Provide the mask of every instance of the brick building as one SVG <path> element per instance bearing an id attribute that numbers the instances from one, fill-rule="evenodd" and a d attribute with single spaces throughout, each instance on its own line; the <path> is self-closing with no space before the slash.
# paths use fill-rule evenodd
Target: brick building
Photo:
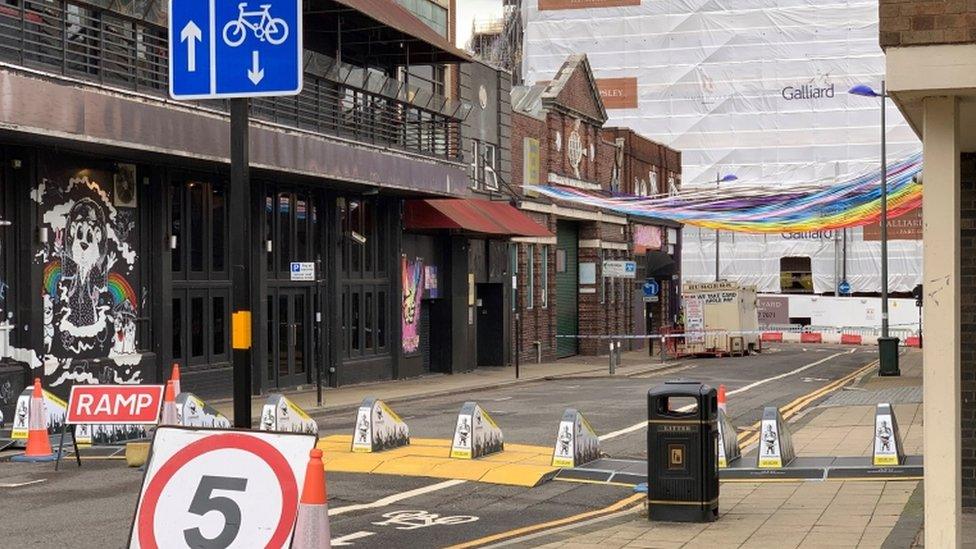
<path id="1" fill-rule="evenodd" d="M 662 220 L 630 217 L 592 207 L 573 205 L 535 195 L 531 185 L 559 185 L 597 194 L 617 193 L 651 195 L 680 186 L 680 154 L 623 128 L 603 128 L 607 115 L 585 54 L 569 56 L 552 81 L 512 89 L 512 184 L 521 195 L 520 209 L 552 232 L 556 237 L 518 238 L 510 256 L 520 292 L 512 296 L 511 306 L 519 311 L 521 356 L 525 360 L 560 358 L 577 354 L 593 355 L 607 352 L 608 339 L 560 337 L 556 336 L 599 336 L 648 333 L 647 318 L 651 319 L 653 329 L 672 322 L 676 314 L 677 260 L 680 256 L 679 225 Z M 603 270 L 606 261 L 637 261 L 637 271 L 633 277 L 613 277 Z M 645 304 L 641 288 L 646 276 L 658 280 L 662 294 Z M 642 348 L 643 340 L 627 339 L 623 348 Z"/>
<path id="2" fill-rule="evenodd" d="M 923 229 L 924 251 L 924 298 L 923 321 L 925 328 L 924 367 L 925 545 L 933 547 L 963 547 L 960 510 L 976 510 L 976 355 L 970 342 L 976 337 L 976 247 L 973 228 L 976 224 L 976 24 L 976 2 L 938 1 L 880 0 L 880 44 L 885 51 L 887 92 L 923 142 L 924 168 Z"/>

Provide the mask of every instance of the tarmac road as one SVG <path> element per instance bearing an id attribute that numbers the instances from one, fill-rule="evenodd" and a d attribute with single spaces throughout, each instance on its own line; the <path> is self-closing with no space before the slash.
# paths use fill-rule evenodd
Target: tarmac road
<path id="1" fill-rule="evenodd" d="M 737 426 L 748 426 L 760 418 L 763 405 L 782 405 L 850 373 L 876 359 L 877 349 L 781 344 L 750 358 L 693 359 L 670 371 L 636 377 L 565 378 L 402 403 L 392 406 L 408 423 L 413 437 L 450 438 L 458 410 L 465 400 L 476 400 L 491 413 L 504 432 L 506 442 L 552 446 L 558 421 L 566 407 L 581 409 L 600 436 L 602 451 L 613 457 L 643 458 L 646 454 L 645 428 L 647 390 L 667 379 L 685 378 L 717 385 L 724 382 L 730 392 L 745 389 L 729 398 L 729 412 Z M 633 495 L 628 487 L 553 481 L 531 488 L 492 485 L 468 481 L 395 476 L 334 473 L 328 476 L 329 502 L 334 546 L 367 547 L 442 547 L 573 517 L 580 520 Z M 19 464 L 0 462 L 0 540 L 43 546 L 103 547 L 125 545 L 142 474 L 118 461 L 88 461 L 78 470 L 69 460 L 58 474 L 50 464 Z M 324 434 L 351 433 L 355 422 L 355 410 L 316 417 Z"/>

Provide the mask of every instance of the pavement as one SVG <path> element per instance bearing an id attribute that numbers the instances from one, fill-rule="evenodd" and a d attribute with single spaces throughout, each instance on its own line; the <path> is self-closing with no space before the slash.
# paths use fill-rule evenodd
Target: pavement
<path id="1" fill-rule="evenodd" d="M 518 546 L 576 548 L 726 548 L 913 547 L 921 527 L 921 483 L 917 481 L 806 481 L 767 483 L 743 482 L 722 482 L 720 490 L 720 518 L 716 522 L 700 524 L 650 522 L 646 517 L 646 509 L 637 509 L 617 514 L 603 523 L 591 524 L 520 541 Z M 874 407 L 879 401 L 893 403 L 906 455 L 922 455 L 922 423 L 921 394 L 922 356 L 920 351 L 912 350 L 901 355 L 902 376 L 895 378 L 870 375 L 838 392 L 818 405 L 794 416 L 791 426 L 797 456 L 870 456 L 872 451 Z"/>
<path id="2" fill-rule="evenodd" d="M 528 382 L 538 382 L 561 377 L 575 377 L 580 378 L 609 375 L 609 358 L 605 356 L 576 356 L 556 361 L 520 363 L 518 379 L 514 367 L 481 367 L 469 372 L 453 374 L 431 374 L 415 378 L 365 383 L 335 388 L 323 388 L 323 404 L 318 405 L 316 387 L 300 387 L 283 393 L 293 402 L 310 413 L 322 413 L 334 411 L 347 410 L 360 404 L 364 398 L 373 397 L 392 403 L 510 386 Z M 615 375 L 625 377 L 680 367 L 683 361 L 662 361 L 659 356 L 649 357 L 646 350 L 622 352 L 619 365 L 615 368 Z M 233 417 L 232 399 L 219 399 L 207 401 L 227 417 Z M 261 395 L 252 397 L 252 417 L 259 418 L 268 395 Z"/>
<path id="3" fill-rule="evenodd" d="M 410 426 L 411 436 L 427 456 L 415 456 L 416 471 L 443 465 L 459 408 L 465 401 L 474 400 L 493 416 L 504 432 L 506 449 L 535 454 L 526 458 L 542 462 L 554 443 L 557 423 L 566 407 L 581 409 L 601 439 L 601 451 L 614 458 L 646 459 L 646 391 L 668 379 L 679 377 L 726 385 L 730 389 L 729 414 L 743 432 L 760 418 L 763 406 L 810 402 L 791 415 L 801 453 L 834 447 L 860 455 L 870 447 L 870 432 L 860 441 L 861 418 L 829 430 L 840 406 L 820 406 L 847 392 L 838 384 L 876 359 L 876 349 L 820 345 L 802 346 L 783 343 L 752 357 L 693 359 L 662 365 L 640 353 L 628 353 L 616 376 L 606 373 L 606 357 L 557 363 L 551 368 L 527 366 L 522 381 L 511 384 L 512 368 L 326 390 L 326 408 L 308 407 L 320 426 L 322 444 L 343 447 L 354 429 L 357 407 L 364 396 L 383 397 Z M 912 483 L 722 483 L 722 519 L 685 538 L 697 525 L 661 525 L 658 529 L 636 514 L 645 497 L 624 486 L 549 480 L 533 486 L 500 483 L 471 471 L 492 462 L 483 459 L 461 463 L 449 473 L 438 475 L 377 470 L 361 465 L 362 472 L 327 471 L 333 546 L 384 547 L 479 547 L 508 542 L 528 546 L 551 544 L 663 547 L 709 538 L 708 528 L 729 528 L 734 540 L 751 538 L 763 526 L 774 526 L 788 514 L 806 517 L 795 528 L 828 526 L 833 517 L 847 517 L 844 501 L 854 501 L 859 509 L 874 506 L 865 525 L 843 523 L 844 528 L 861 528 L 861 538 L 880 535 L 894 512 Z M 80 469 L 70 462 L 56 474 L 49 464 L 0 464 L 0 502 L 17 502 L 14 513 L 0 513 L 0 540 L 16 540 L 23 545 L 93 547 L 121 544 L 128 535 L 142 474 L 119 461 L 86 459 Z M 913 441 L 915 424 L 921 417 L 896 406 L 903 434 Z M 886 388 L 864 377 L 854 389 L 863 400 Z M 626 544 L 609 541 L 619 530 L 635 534 Z M 579 538 L 599 532 L 607 534 L 601 542 Z M 314 391 L 293 398 L 314 402 Z M 869 409 L 872 403 L 864 401 L 851 406 Z"/>

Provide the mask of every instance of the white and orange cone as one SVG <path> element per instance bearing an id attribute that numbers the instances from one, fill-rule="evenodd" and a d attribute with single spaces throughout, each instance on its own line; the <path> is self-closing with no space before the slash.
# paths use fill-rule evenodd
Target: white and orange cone
<path id="1" fill-rule="evenodd" d="M 327 502 L 327 497 L 324 467 L 322 459 L 323 451 L 314 447 L 310 452 L 310 457 L 307 467 L 305 479 L 298 510 L 291 548 L 296 549 L 331 549 L 331 540 Z"/>
<path id="2" fill-rule="evenodd" d="M 28 421 L 28 436 L 25 454 L 13 457 L 11 461 L 28 462 L 34 462 L 53 461 L 58 456 L 53 452 L 47 430 L 47 416 L 43 400 L 44 398 L 40 378 L 35 378 L 31 396 Z"/>
<path id="3" fill-rule="evenodd" d="M 724 384 L 720 384 L 718 390 L 718 408 L 727 414 L 727 399 L 726 388 Z"/>
<path id="4" fill-rule="evenodd" d="M 174 400 L 181 392 L 180 375 L 180 371 L 179 364 L 174 362 L 172 366 L 171 376 L 170 381 L 172 381 L 174 386 Z"/>
<path id="5" fill-rule="evenodd" d="M 175 401 L 175 390 L 173 381 L 169 380 L 166 386 L 163 405 L 162 409 L 162 413 L 159 425 L 176 425 L 179 423 Z"/>

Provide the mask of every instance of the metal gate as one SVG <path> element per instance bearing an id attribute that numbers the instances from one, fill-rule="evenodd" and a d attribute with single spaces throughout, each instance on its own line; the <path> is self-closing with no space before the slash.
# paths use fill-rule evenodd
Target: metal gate
<path id="1" fill-rule="evenodd" d="M 578 224 L 571 222 L 557 221 L 556 275 L 557 335 L 578 335 Z M 558 337 L 556 344 L 557 356 L 561 358 L 578 354 L 578 340 L 574 337 Z"/>

